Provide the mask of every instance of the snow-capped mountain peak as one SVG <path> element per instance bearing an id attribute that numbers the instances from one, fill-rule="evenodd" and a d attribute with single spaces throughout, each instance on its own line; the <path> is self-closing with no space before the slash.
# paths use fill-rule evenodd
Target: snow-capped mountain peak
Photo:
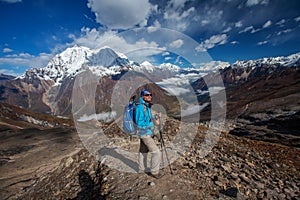
<path id="1" fill-rule="evenodd" d="M 141 63 L 140 66 L 136 66 L 134 69 L 134 70 L 148 72 L 152 73 L 154 72 L 159 73 L 166 72 L 175 73 L 179 72 L 180 69 L 181 68 L 176 65 L 169 63 L 165 63 L 158 65 L 159 66 L 154 65 L 148 61 L 145 61 Z"/>
<path id="2" fill-rule="evenodd" d="M 63 78 L 71 75 L 75 76 L 82 68 L 82 66 L 86 61 L 88 56 L 89 57 L 93 51 L 86 47 L 80 47 L 76 45 L 74 46 L 66 49 L 66 50 L 55 56 L 50 60 L 46 67 L 42 68 L 35 68 L 27 70 L 24 74 L 18 77 L 18 78 L 22 79 L 29 78 L 27 79 L 32 79 L 32 77 L 36 77 L 40 79 L 47 80 L 52 80 L 56 83 L 54 84 L 59 84 L 62 80 Z"/>
<path id="3" fill-rule="evenodd" d="M 108 46 L 104 46 L 106 47 L 103 47 L 94 51 L 92 55 L 88 58 L 89 62 L 89 65 L 94 66 L 99 66 L 110 67 L 114 65 L 120 65 L 122 66 L 129 65 L 129 61 L 128 59 L 125 55 L 115 51 L 109 47 Z"/>
<path id="4" fill-rule="evenodd" d="M 216 71 L 220 69 L 223 69 L 231 65 L 227 62 L 219 61 L 212 61 L 205 64 L 205 65 L 200 67 L 201 71 L 208 72 L 212 72 Z"/>
<path id="5" fill-rule="evenodd" d="M 262 59 L 253 60 L 237 61 L 231 66 L 236 67 L 244 67 L 242 68 L 251 67 L 260 67 L 264 65 L 280 66 L 285 67 L 291 67 L 298 66 L 300 63 L 300 53 L 296 53 L 286 57 L 282 56 L 278 57 L 260 58 Z"/>
<path id="6" fill-rule="evenodd" d="M 108 75 L 119 73 L 120 69 L 125 67 L 130 68 L 133 62 L 129 60 L 124 54 L 117 52 L 107 46 L 94 50 L 92 50 L 86 47 L 80 46 L 75 45 L 58 54 L 52 58 L 46 67 L 42 68 L 35 68 L 27 70 L 23 76 L 17 77 L 22 79 L 27 78 L 31 79 L 33 76 L 45 80 L 53 80 L 56 85 L 60 84 L 63 79 L 67 77 L 74 77 L 84 69 L 89 68 L 93 72 L 99 76 Z"/>
<path id="7" fill-rule="evenodd" d="M 66 50 L 59 54 L 54 57 L 43 70 L 45 71 L 49 70 L 53 78 L 53 75 L 59 76 L 60 75 L 69 75 L 73 74 L 73 75 L 81 69 L 82 65 L 86 62 L 88 56 L 89 57 L 92 53 L 92 52 L 89 48 L 85 47 L 81 47 L 75 46 L 74 47 L 66 49 Z"/>
<path id="8" fill-rule="evenodd" d="M 218 61 L 214 61 L 203 66 L 197 69 L 196 68 L 186 69 L 182 69 L 178 66 L 170 63 L 164 63 L 157 66 L 147 61 L 145 61 L 141 64 L 131 61 L 123 54 L 114 50 L 107 46 L 102 47 L 96 50 L 92 50 L 86 47 L 75 45 L 58 54 L 52 58 L 46 67 L 42 68 L 34 68 L 26 71 L 26 73 L 18 78 L 24 79 L 26 78 L 30 80 L 37 78 L 43 80 L 53 80 L 55 85 L 59 85 L 66 77 L 73 79 L 77 74 L 84 70 L 89 69 L 95 74 L 99 76 L 115 75 L 119 73 L 123 70 L 134 70 L 149 73 L 153 73 L 157 75 L 164 75 L 161 77 L 170 77 L 178 73 L 182 74 L 193 73 L 198 74 L 203 71 L 208 73 L 216 70 L 223 69 L 229 66 L 229 63 Z M 265 65 L 274 67 L 281 66 L 291 67 L 300 65 L 300 52 L 286 57 L 263 58 L 257 60 L 237 61 L 230 66 L 234 68 L 252 68 L 261 67 Z"/>
<path id="9" fill-rule="evenodd" d="M 153 67 L 153 63 L 152 65 L 149 61 L 145 61 L 143 62 L 139 65 L 146 67 Z"/>

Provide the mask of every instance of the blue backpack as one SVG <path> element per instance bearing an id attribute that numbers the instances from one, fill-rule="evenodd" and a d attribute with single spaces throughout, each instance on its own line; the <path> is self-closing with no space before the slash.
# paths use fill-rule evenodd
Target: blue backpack
<path id="1" fill-rule="evenodd" d="M 134 114 L 135 116 L 135 109 L 138 104 L 140 104 L 139 102 L 135 101 L 136 96 L 134 96 L 130 99 L 129 104 L 128 103 L 125 107 L 123 115 L 123 128 L 125 132 L 126 133 L 132 135 L 138 134 L 137 133 L 137 131 L 138 129 L 136 124 Z M 144 112 L 146 112 L 146 108 L 145 106 Z"/>
<path id="2" fill-rule="evenodd" d="M 133 101 L 131 102 L 125 106 L 123 117 L 123 125 L 124 131 L 128 134 L 132 135 L 136 134 L 136 130 L 137 130 L 136 124 L 134 120 L 134 111 L 137 104 L 137 102 Z"/>

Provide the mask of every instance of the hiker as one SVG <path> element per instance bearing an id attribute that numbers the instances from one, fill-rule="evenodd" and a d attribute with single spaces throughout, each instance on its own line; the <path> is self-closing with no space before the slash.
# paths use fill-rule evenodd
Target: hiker
<path id="1" fill-rule="evenodd" d="M 135 109 L 135 121 L 138 128 L 138 135 L 140 139 L 139 160 L 139 170 L 144 172 L 147 161 L 147 156 L 149 152 L 151 154 L 151 158 L 150 175 L 155 178 L 159 178 L 163 176 L 159 171 L 161 159 L 161 153 L 159 147 L 155 143 L 153 137 L 152 139 L 154 125 L 159 125 L 160 121 L 158 116 L 153 117 L 151 110 L 151 106 L 152 94 L 150 90 L 145 89 L 141 91 L 141 95 L 139 99 L 139 103 Z"/>

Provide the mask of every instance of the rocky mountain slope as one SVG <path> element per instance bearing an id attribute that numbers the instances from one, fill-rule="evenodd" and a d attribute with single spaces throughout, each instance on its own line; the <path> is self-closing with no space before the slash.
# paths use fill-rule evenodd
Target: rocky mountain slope
<path id="1" fill-rule="evenodd" d="M 207 126 L 203 125 L 198 126 L 198 133 L 188 151 L 171 165 L 174 174 L 170 174 L 169 168 L 162 169 L 165 175 L 162 179 L 156 180 L 146 174 L 128 173 L 110 169 L 101 155 L 92 154 L 85 149 L 71 120 L 51 115 L 37 114 L 44 113 L 71 116 L 71 96 L 76 77 L 86 71 L 99 77 L 99 84 L 96 89 L 96 111 L 111 111 L 109 107 L 113 88 L 126 72 L 133 72 L 131 81 L 138 82 L 141 77 L 136 75 L 141 73 L 154 81 L 146 86 L 155 92 L 157 102 L 162 104 L 167 110 L 168 117 L 164 126 L 164 139 L 168 145 L 178 131 L 180 117 L 173 117 L 180 115 L 175 92 L 182 92 L 180 88 L 191 83 L 201 105 L 207 105 L 200 113 L 201 122 L 207 122 L 210 118 L 210 95 L 205 81 L 209 80 L 212 86 L 219 84 L 215 73 L 206 74 L 205 79 L 201 71 L 196 69 L 180 69 L 174 65 L 154 66 L 147 62 L 140 64 L 131 61 L 125 56 L 106 47 L 96 50 L 75 46 L 56 56 L 45 68 L 28 70 L 24 75 L 16 78 L 1 76 L 0 85 L 1 102 L 0 108 L 0 199 L 184 199 L 300 199 L 299 189 L 300 185 L 299 127 L 300 93 L 299 54 L 283 57 L 262 59 L 253 61 L 240 61 L 219 71 L 224 83 L 227 99 L 227 109 L 226 130 L 222 130 L 219 141 L 207 155 L 203 156 L 202 144 L 207 134 Z M 128 150 L 137 151 L 139 143 L 136 139 L 132 141 L 119 129 L 115 122 L 104 123 L 91 118 L 87 124 L 95 129 L 104 128 L 107 136 L 113 139 L 114 144 Z M 122 80 L 121 84 L 128 88 L 130 84 L 128 80 Z M 122 90 L 119 96 L 126 96 L 128 91 Z M 153 72 L 161 76 L 152 76 Z"/>
<path id="2" fill-rule="evenodd" d="M 97 106 L 100 110 L 107 110 L 110 105 L 109 95 L 113 89 L 116 82 L 121 81 L 123 75 L 130 71 L 139 72 L 153 83 L 157 83 L 162 88 L 167 91 L 166 95 L 174 95 L 183 90 L 186 86 L 191 84 L 199 96 L 200 103 L 204 104 L 209 101 L 209 95 L 206 84 L 204 80 L 209 80 L 213 86 L 215 73 L 210 73 L 208 69 L 216 70 L 216 66 L 208 64 L 204 71 L 200 69 L 183 69 L 169 63 L 155 66 L 146 61 L 140 64 L 130 60 L 123 54 L 115 51 L 108 47 L 104 47 L 94 50 L 84 47 L 74 46 L 55 56 L 46 67 L 30 69 L 23 75 L 14 79 L 5 79 L 0 82 L 0 101 L 15 105 L 38 112 L 58 115 L 71 116 L 72 103 L 71 99 L 74 81 L 78 75 L 84 72 L 89 71 L 99 78 L 99 94 Z M 239 103 L 231 103 L 235 99 L 239 99 L 240 91 L 245 91 L 250 90 L 249 95 L 258 87 L 263 90 L 267 89 L 271 92 L 279 88 L 292 86 L 298 77 L 300 53 L 285 57 L 267 58 L 256 60 L 242 61 L 238 61 L 231 66 L 227 67 L 224 64 L 215 62 L 219 66 L 221 75 L 225 86 L 229 103 L 228 117 L 232 117 L 239 116 L 249 101 L 239 101 Z M 278 84 L 278 87 L 269 87 L 270 82 Z M 288 78 L 292 79 L 293 83 L 288 83 Z M 264 94 L 265 90 L 259 93 Z M 296 74 L 293 78 L 292 74 Z M 262 96 L 261 100 L 264 101 Z"/>
<path id="3" fill-rule="evenodd" d="M 72 155 L 76 150 L 77 146 L 81 148 L 78 136 L 77 136 L 71 120 L 32 112 L 4 103 L 0 103 L 0 175 L 0 199 L 13 199 L 24 192 L 28 186 L 38 179 L 40 174 L 52 170 L 61 159 L 67 155 Z"/>
<path id="4" fill-rule="evenodd" d="M 220 73 L 225 86 L 227 102 L 227 122 L 232 124 L 232 129 L 231 133 L 238 136 L 248 137 L 254 139 L 274 142 L 278 142 L 282 144 L 299 147 L 300 126 L 295 122 L 299 120 L 300 102 L 300 76 L 299 53 L 286 58 L 261 59 L 256 61 L 238 62 L 227 68 L 220 70 Z M 198 91 L 207 91 L 206 83 L 203 78 L 195 82 L 192 86 Z M 201 116 L 202 120 L 209 120 L 210 112 L 209 106 L 202 111 Z M 211 84 L 219 84 L 214 81 L 214 74 L 209 74 L 210 78 Z"/>
<path id="5" fill-rule="evenodd" d="M 47 129 L 42 131 L 29 129 L 15 131 L 9 130 L 1 130 L 1 156 L 9 158 L 9 162 L 4 163 L 0 166 L 1 176 L 0 182 L 1 188 L 1 199 L 184 199 L 299 199 L 300 165 L 299 149 L 265 142 L 260 142 L 238 137 L 222 132 L 220 139 L 208 155 L 204 157 L 201 147 L 206 133 L 207 128 L 199 126 L 197 135 L 188 151 L 171 165 L 173 175 L 167 166 L 163 171 L 165 175 L 160 179 L 155 179 L 143 173 L 127 173 L 108 168 L 104 159 L 96 160 L 94 155 L 87 151 L 80 142 L 78 136 L 72 129 L 68 128 L 62 130 L 56 129 Z M 116 145 L 123 148 L 128 148 L 136 152 L 138 145 L 138 140 L 129 141 L 129 137 L 117 134 L 121 131 L 115 124 L 102 124 L 107 127 L 105 134 L 116 139 Z M 179 121 L 169 118 L 164 125 L 164 139 L 167 145 L 176 132 Z M 23 147 L 16 151 L 11 151 L 15 146 Z"/>
<path id="6" fill-rule="evenodd" d="M 10 75 L 0 74 L 0 81 L 7 80 L 9 80 L 15 78 L 15 77 Z"/>
<path id="7" fill-rule="evenodd" d="M 201 73 L 200 70 L 179 69 L 179 67 L 171 64 L 163 64 L 159 66 L 155 66 L 148 62 L 144 62 L 140 64 L 130 60 L 123 54 L 115 51 L 108 47 L 104 47 L 94 50 L 84 47 L 75 46 L 67 49 L 53 58 L 45 68 L 35 68 L 27 70 L 23 75 L 11 80 L 11 79 L 4 80 L 0 82 L 0 101 L 19 106 L 36 112 L 67 116 L 71 116 L 71 109 L 72 105 L 71 100 L 74 81 L 78 75 L 84 72 L 89 71 L 99 78 L 100 91 L 104 87 L 110 91 L 113 89 L 114 85 L 126 72 L 131 71 L 143 74 L 152 82 L 156 82 L 168 78 L 173 77 L 178 74 Z M 103 101 L 97 102 L 101 108 L 109 107 L 109 100 L 106 92 L 100 93 L 100 97 Z M 102 102 L 107 102 L 102 106 Z"/>

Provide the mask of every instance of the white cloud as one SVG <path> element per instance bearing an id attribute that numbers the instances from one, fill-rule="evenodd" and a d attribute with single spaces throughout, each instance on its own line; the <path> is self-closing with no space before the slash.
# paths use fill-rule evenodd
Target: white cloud
<path id="1" fill-rule="evenodd" d="M 300 16 L 297 17 L 293 19 L 296 20 L 294 21 L 299 22 L 300 20 Z"/>
<path id="2" fill-rule="evenodd" d="M 249 26 L 245 28 L 241 31 L 238 33 L 243 33 L 248 32 L 254 30 L 253 26 Z"/>
<path id="3" fill-rule="evenodd" d="M 177 40 L 176 40 L 169 44 L 171 45 L 168 45 L 172 48 L 179 48 L 184 44 L 183 40 L 179 39 Z"/>
<path id="4" fill-rule="evenodd" d="M 196 8 L 192 7 L 182 13 L 181 18 L 185 18 L 189 16 L 191 16 L 189 15 L 195 11 L 195 9 Z"/>
<path id="5" fill-rule="evenodd" d="M 184 4 L 189 1 L 187 0 L 170 0 L 168 4 L 169 8 L 174 8 L 172 9 L 176 10 L 184 8 Z"/>
<path id="6" fill-rule="evenodd" d="M 221 45 L 227 43 L 228 36 L 225 34 L 218 34 L 220 35 L 216 35 L 212 36 L 208 39 L 203 42 L 201 42 L 201 44 L 197 46 L 195 50 L 199 52 L 204 52 L 208 50 L 206 49 L 210 49 L 216 46 Z"/>
<path id="7" fill-rule="evenodd" d="M 195 10 L 193 7 L 186 11 L 182 12 L 185 4 L 188 0 L 170 0 L 167 5 L 165 11 L 164 15 L 164 19 L 173 19 L 178 21 L 185 17 L 186 17 L 192 12 Z"/>
<path id="8" fill-rule="evenodd" d="M 262 42 L 258 42 L 257 45 L 263 45 L 268 43 L 268 41 L 260 41 Z"/>
<path id="9" fill-rule="evenodd" d="M 189 85 L 189 80 L 185 77 L 172 77 L 174 78 L 164 79 L 160 82 L 155 83 L 157 84 L 161 87 L 167 91 L 171 94 L 177 96 L 184 94 L 192 92 L 188 89 L 187 85 Z"/>
<path id="10" fill-rule="evenodd" d="M 259 5 L 267 5 L 269 2 L 269 0 L 247 0 L 246 5 L 248 7 Z"/>
<path id="11" fill-rule="evenodd" d="M 5 57 L 0 58 L 0 65 L 8 64 L 16 66 L 23 66 L 34 67 L 38 68 L 45 67 L 50 60 L 53 56 L 52 54 L 41 53 L 37 56 L 31 55 L 27 53 L 22 53 L 18 54 L 8 55 Z"/>
<path id="12" fill-rule="evenodd" d="M 223 30 L 220 29 L 224 29 L 224 26 L 226 26 L 226 21 L 225 23 L 223 19 L 224 17 L 224 13 L 222 9 L 222 8 L 217 7 L 208 5 L 209 6 L 203 6 L 203 8 L 201 8 L 201 12 L 197 13 L 196 12 L 194 17 L 189 19 L 190 21 L 194 21 L 198 24 L 195 26 L 200 26 L 207 30 L 214 30 L 219 32 Z"/>
<path id="13" fill-rule="evenodd" d="M 162 56 L 169 56 L 171 54 L 168 52 L 164 52 L 163 51 Z"/>
<path id="14" fill-rule="evenodd" d="M 147 0 L 121 0 L 117 1 L 105 0 L 89 0 L 87 6 L 95 13 L 97 22 L 111 29 L 128 29 L 132 28 L 137 25 L 145 25 L 145 20 L 147 20 L 151 11 L 153 7 Z"/>
<path id="15" fill-rule="evenodd" d="M 172 57 L 165 57 L 164 60 L 167 61 L 172 59 Z"/>
<path id="16" fill-rule="evenodd" d="M 287 20 L 283 19 L 279 21 L 275 24 L 281 27 L 283 27 L 286 21 Z M 300 18 L 299 19 L 300 21 Z"/>
<path id="17" fill-rule="evenodd" d="M 207 106 L 209 105 L 209 103 L 205 103 L 202 105 L 190 105 L 186 108 L 181 110 L 181 117 L 183 117 L 188 116 L 193 114 L 198 113 L 202 110 Z"/>
<path id="18" fill-rule="evenodd" d="M 223 87 L 217 86 L 213 86 L 215 87 L 210 87 L 208 88 L 210 95 L 211 96 L 219 93 L 221 91 L 226 89 Z"/>
<path id="19" fill-rule="evenodd" d="M 3 52 L 2 50 L 3 53 L 8 53 L 14 51 L 12 49 L 8 48 L 3 48 Z"/>
<path id="20" fill-rule="evenodd" d="M 77 121 L 81 122 L 93 120 L 97 120 L 106 122 L 110 122 L 116 118 L 116 113 L 114 110 L 113 112 L 109 112 L 103 113 L 95 114 L 88 116 L 85 114 L 78 119 L 77 120 Z"/>
<path id="21" fill-rule="evenodd" d="M 187 9 L 185 9 L 185 3 L 189 1 L 187 0 L 172 0 L 170 1 L 169 1 L 165 8 L 163 18 L 167 21 L 168 27 L 174 29 L 178 31 L 183 31 L 187 29 L 190 23 L 191 19 L 190 19 L 192 14 L 195 13 L 195 8 L 193 7 L 191 7 Z"/>
<path id="22" fill-rule="evenodd" d="M 21 75 L 16 73 L 15 72 L 15 71 L 7 69 L 0 69 L 0 74 L 3 74 L 16 76 Z"/>
<path id="23" fill-rule="evenodd" d="M 21 0 L 0 0 L 0 1 L 8 3 L 19 3 L 23 1 Z"/>
<path id="24" fill-rule="evenodd" d="M 139 62 L 142 62 L 146 60 L 151 56 L 161 53 L 167 49 L 164 47 L 160 47 L 158 43 L 151 41 L 150 43 L 143 38 L 137 39 L 139 38 L 134 38 L 134 42 L 130 43 L 124 39 L 123 35 L 119 34 L 115 31 L 109 31 L 101 33 L 95 29 L 82 28 L 82 35 L 78 38 L 71 36 L 74 41 L 71 46 L 76 44 L 80 46 L 84 46 L 88 47 L 92 49 L 96 49 L 104 46 L 108 46 L 115 50 L 125 54 L 132 60 Z M 133 33 L 129 31 L 128 34 Z"/>
<path id="25" fill-rule="evenodd" d="M 285 29 L 287 30 L 279 31 L 277 34 L 278 36 L 284 34 L 291 32 L 292 32 L 292 29 Z"/>
<path id="26" fill-rule="evenodd" d="M 263 26 L 262 28 L 265 29 L 263 28 L 267 28 L 271 26 L 272 25 L 272 21 L 270 20 L 268 20 Z"/>
<path id="27" fill-rule="evenodd" d="M 189 26 L 189 22 L 185 21 L 182 21 L 174 24 L 176 24 L 174 27 L 174 29 L 179 31 L 183 31 L 187 30 L 188 26 Z"/>
<path id="28" fill-rule="evenodd" d="M 147 27 L 147 30 L 149 33 L 157 31 L 160 27 L 161 29 L 161 25 L 157 19 L 152 26 Z"/>
<path id="29" fill-rule="evenodd" d="M 240 43 L 237 41 L 233 41 L 230 43 L 234 45 Z"/>
<path id="30" fill-rule="evenodd" d="M 263 29 L 270 27 L 272 25 L 272 21 L 270 20 L 269 20 L 260 28 L 255 29 L 253 26 L 249 26 L 240 31 L 239 30 L 239 34 L 248 32 L 253 33 L 255 33 L 262 30 Z"/>
<path id="31" fill-rule="evenodd" d="M 200 21 L 201 25 L 204 26 L 209 24 L 211 22 L 209 20 L 205 19 L 204 19 Z"/>
<path id="32" fill-rule="evenodd" d="M 239 28 L 243 26 L 242 22 L 240 21 L 239 21 L 235 23 L 235 27 Z"/>
<path id="33" fill-rule="evenodd" d="M 263 29 L 257 28 L 259 29 L 254 29 L 254 27 L 253 26 L 249 26 L 247 27 L 241 31 L 239 31 L 239 34 L 249 32 L 254 33 L 259 31 Z"/>
<path id="34" fill-rule="evenodd" d="M 73 41 L 72 45 L 76 44 L 80 46 L 84 46 L 94 49 L 101 47 L 101 43 L 110 39 L 113 38 L 116 40 L 116 42 L 124 42 L 122 41 L 118 41 L 121 39 L 117 37 L 117 32 L 113 31 L 109 31 L 105 32 L 102 34 L 97 30 L 94 27 L 93 29 L 87 28 L 82 28 L 81 30 L 82 34 L 78 37 L 73 36 L 75 35 L 70 35 L 69 37 L 74 40 Z"/>
<path id="35" fill-rule="evenodd" d="M 223 33 L 227 33 L 233 29 L 230 27 L 229 27 L 222 31 Z"/>
<path id="36" fill-rule="evenodd" d="M 181 59 L 183 58 L 181 56 L 177 56 L 175 62 L 175 64 L 180 65 L 184 64 L 183 63 Z"/>

